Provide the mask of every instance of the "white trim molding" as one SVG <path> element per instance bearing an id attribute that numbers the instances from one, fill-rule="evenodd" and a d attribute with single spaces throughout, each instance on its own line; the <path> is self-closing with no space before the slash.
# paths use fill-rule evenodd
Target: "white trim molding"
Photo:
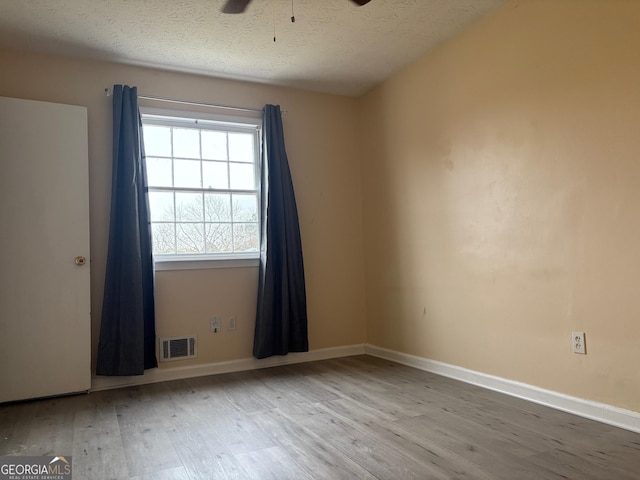
<path id="1" fill-rule="evenodd" d="M 93 376 L 91 391 L 96 391 L 224 373 L 229 373 L 270 367 L 365 354 L 385 359 L 433 373 L 516 397 L 613 426 L 640 433 L 640 413 L 601 403 L 570 396 L 557 392 L 445 363 L 368 344 L 352 345 L 319 349 L 304 353 L 291 353 L 285 356 L 276 356 L 265 359 L 246 358 L 206 364 L 152 369 L 139 376 L 119 377 Z"/>
<path id="2" fill-rule="evenodd" d="M 366 344 L 365 349 L 366 354 L 395 362 L 485 388 L 526 400 L 579 416 L 635 432 L 640 434 L 640 413 L 601 403 L 571 396 L 530 385 L 445 363 Z"/>
<path id="3" fill-rule="evenodd" d="M 258 257 L 247 257 L 243 258 L 239 257 L 225 258 L 204 258 L 196 256 L 189 256 L 179 257 L 176 255 L 168 258 L 158 257 L 154 257 L 154 271 L 172 271 L 202 269 L 229 268 L 244 268 L 251 267 L 258 268 L 260 261 Z"/>
<path id="4" fill-rule="evenodd" d="M 303 353 L 291 353 L 285 356 L 275 356 L 264 359 L 247 358 L 197 365 L 159 368 L 147 370 L 144 375 L 115 377 L 105 376 L 93 376 L 91 392 L 133 386 L 202 376 L 251 370 L 276 366 L 358 355 L 366 353 L 364 344 L 351 345 L 318 349 Z"/>

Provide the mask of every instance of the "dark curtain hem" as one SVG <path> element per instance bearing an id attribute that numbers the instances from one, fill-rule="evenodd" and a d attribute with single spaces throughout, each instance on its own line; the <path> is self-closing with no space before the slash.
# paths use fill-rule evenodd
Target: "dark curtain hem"
<path id="1" fill-rule="evenodd" d="M 266 105 L 263 111 L 263 130 L 262 153 L 261 251 L 259 273 L 259 284 L 253 354 L 258 359 L 278 355 L 285 355 L 290 352 L 305 352 L 309 350 L 308 339 L 308 326 L 303 256 L 296 202 L 285 146 L 280 106 Z"/>
<path id="2" fill-rule="evenodd" d="M 108 251 L 96 373 L 100 375 L 123 376 L 143 374 L 145 369 L 157 367 L 155 348 L 155 337 L 154 277 L 148 202 L 146 191 L 146 174 L 141 123 L 137 100 L 137 89 L 116 84 L 113 89 L 113 152 L 111 214 Z"/>

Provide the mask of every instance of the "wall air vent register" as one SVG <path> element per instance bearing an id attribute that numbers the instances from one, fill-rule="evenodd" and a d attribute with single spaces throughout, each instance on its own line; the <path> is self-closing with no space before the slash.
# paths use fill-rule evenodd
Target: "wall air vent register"
<path id="1" fill-rule="evenodd" d="M 194 335 L 189 337 L 172 338 L 166 339 L 161 339 L 160 344 L 160 361 L 162 362 L 188 359 L 197 357 L 196 346 L 196 339 Z"/>

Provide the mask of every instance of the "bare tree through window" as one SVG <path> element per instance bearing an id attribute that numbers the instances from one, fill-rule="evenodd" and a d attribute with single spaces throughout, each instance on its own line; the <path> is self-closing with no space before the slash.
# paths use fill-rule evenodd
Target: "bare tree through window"
<path id="1" fill-rule="evenodd" d="M 259 189 L 257 183 L 257 131 L 255 126 L 242 129 L 224 130 L 217 124 L 213 126 L 200 121 L 194 126 L 186 126 L 182 123 L 174 125 L 164 117 L 159 121 L 151 116 L 143 115 L 145 146 L 148 155 L 147 166 L 154 255 L 221 255 L 255 253 L 259 251 Z"/>

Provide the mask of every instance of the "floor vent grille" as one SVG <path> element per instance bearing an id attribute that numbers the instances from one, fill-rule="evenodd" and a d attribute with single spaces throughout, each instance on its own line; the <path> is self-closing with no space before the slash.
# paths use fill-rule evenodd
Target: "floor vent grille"
<path id="1" fill-rule="evenodd" d="M 192 358 L 196 358 L 196 339 L 194 335 L 190 337 L 183 337 L 177 338 L 161 339 L 161 361 L 171 361 Z"/>

